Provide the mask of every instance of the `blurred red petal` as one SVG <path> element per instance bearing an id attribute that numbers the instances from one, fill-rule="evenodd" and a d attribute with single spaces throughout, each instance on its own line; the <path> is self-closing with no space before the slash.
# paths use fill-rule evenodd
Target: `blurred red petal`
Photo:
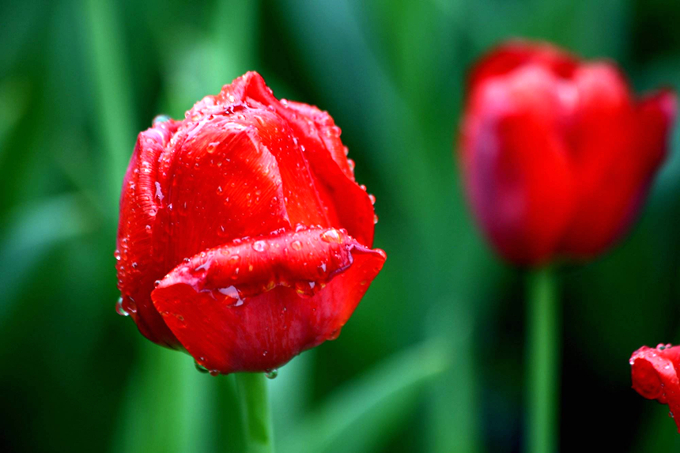
<path id="1" fill-rule="evenodd" d="M 494 77 L 505 75 L 522 66 L 533 64 L 548 70 L 556 76 L 564 78 L 570 78 L 578 65 L 578 61 L 575 57 L 559 48 L 550 44 L 542 42 L 534 42 L 519 40 L 510 40 L 494 48 L 483 57 L 473 68 L 469 77 L 469 87 L 474 87 Z"/>
<path id="2" fill-rule="evenodd" d="M 660 164 L 665 151 L 665 142 L 668 122 L 666 115 L 655 115 L 647 102 L 641 114 L 634 104 L 626 83 L 616 68 L 607 64 L 596 64 L 580 67 L 574 78 L 579 94 L 578 109 L 569 138 L 573 157 L 572 161 L 580 184 L 576 185 L 579 206 L 561 246 L 561 251 L 570 257 L 589 258 L 602 252 L 626 232 L 646 194 L 651 179 Z"/>
<path id="3" fill-rule="evenodd" d="M 518 264 L 541 264 L 551 257 L 573 211 L 573 180 L 563 136 L 562 112 L 566 109 L 559 96 L 559 82 L 549 73 L 538 68 L 529 68 L 510 77 L 486 83 L 477 90 L 470 102 L 469 114 L 464 125 L 462 155 L 468 197 L 483 229 L 489 238 L 507 259 Z"/>

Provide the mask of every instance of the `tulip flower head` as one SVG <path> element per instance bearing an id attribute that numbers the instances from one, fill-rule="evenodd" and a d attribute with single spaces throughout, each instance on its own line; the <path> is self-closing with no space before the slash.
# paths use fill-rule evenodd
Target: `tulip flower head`
<path id="1" fill-rule="evenodd" d="M 633 387 L 639 394 L 648 399 L 655 399 L 660 403 L 669 405 L 669 414 L 675 421 L 680 433 L 680 382 L 677 371 L 680 366 L 680 346 L 675 346 L 659 344 L 655 349 L 644 346 L 634 352 L 630 359 Z"/>
<path id="2" fill-rule="evenodd" d="M 667 144 L 676 110 L 676 94 L 667 90 L 639 99 L 634 98 L 622 74 L 612 63 L 603 61 L 584 62 L 549 44 L 514 41 L 501 45 L 476 64 L 471 73 L 460 144 L 460 160 L 468 198 L 478 222 L 488 239 L 503 257 L 515 264 L 536 266 L 548 263 L 557 257 L 579 260 L 594 258 L 611 246 L 628 230 L 644 200 L 651 182 L 666 154 Z"/>
<path id="3" fill-rule="evenodd" d="M 131 315 L 142 334 L 155 343 L 189 352 L 200 366 L 214 373 L 274 370 L 301 352 L 337 336 L 384 263 L 384 251 L 371 249 L 374 230 L 373 198 L 354 181 L 353 166 L 340 139 L 340 131 L 329 114 L 307 104 L 276 99 L 257 73 L 250 72 L 226 85 L 219 94 L 201 99 L 180 121 L 159 117 L 150 129 L 140 133 L 123 183 L 116 254 L 119 288 L 122 294 L 119 311 Z"/>

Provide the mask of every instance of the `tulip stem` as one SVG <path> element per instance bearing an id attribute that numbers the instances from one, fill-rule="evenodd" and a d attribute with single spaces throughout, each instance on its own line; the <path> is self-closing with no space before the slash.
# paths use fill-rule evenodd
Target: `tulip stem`
<path id="1" fill-rule="evenodd" d="M 248 453 L 274 453 L 272 424 L 266 379 L 264 373 L 239 373 L 235 375 L 244 425 L 246 449 Z"/>
<path id="2" fill-rule="evenodd" d="M 528 332 L 527 357 L 527 382 L 529 386 L 526 393 L 527 411 L 527 428 L 525 449 L 526 453 L 554 453 L 558 451 L 557 437 L 558 429 L 558 420 L 557 405 L 559 394 L 559 379 L 560 329 L 558 317 L 559 310 L 555 274 L 552 268 L 544 268 L 531 272 L 528 276 L 527 296 L 528 300 L 527 315 Z"/>

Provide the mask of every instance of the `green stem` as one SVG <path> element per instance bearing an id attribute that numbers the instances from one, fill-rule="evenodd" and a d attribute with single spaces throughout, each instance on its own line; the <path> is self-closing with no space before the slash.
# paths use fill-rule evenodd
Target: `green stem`
<path id="1" fill-rule="evenodd" d="M 559 395 L 559 371 L 560 340 L 558 314 L 560 309 L 557 294 L 555 276 L 551 268 L 544 268 L 531 272 L 528 277 L 527 300 L 528 328 L 528 363 L 527 420 L 526 453 L 554 453 L 558 451 L 557 434 L 558 428 L 557 403 Z"/>
<path id="2" fill-rule="evenodd" d="M 264 373 L 237 373 L 236 378 L 240 403 L 243 416 L 247 449 L 247 453 L 274 453 L 273 438 L 273 434 L 266 379 Z"/>

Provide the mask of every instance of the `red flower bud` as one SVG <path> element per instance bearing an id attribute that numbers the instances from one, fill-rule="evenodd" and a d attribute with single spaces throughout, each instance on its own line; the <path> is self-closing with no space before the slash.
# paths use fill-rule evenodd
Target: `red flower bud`
<path id="1" fill-rule="evenodd" d="M 601 253 L 619 239 L 635 218 L 654 175 L 665 157 L 668 139 L 676 110 L 676 94 L 667 90 L 639 100 L 634 99 L 621 73 L 609 62 L 581 62 L 575 57 L 547 44 L 509 42 L 492 51 L 475 66 L 471 74 L 460 146 L 460 157 L 468 199 L 485 234 L 501 255 L 515 264 L 541 265 L 559 256 L 575 259 L 589 259 Z"/>
<path id="2" fill-rule="evenodd" d="M 384 251 L 371 249 L 374 227 L 374 211 L 370 196 L 356 182 L 337 128 L 329 115 L 309 105 L 276 99 L 259 74 L 251 72 L 235 80 L 217 95 L 205 97 L 186 113 L 184 120 L 156 119 L 152 128 L 140 133 L 123 185 L 116 256 L 122 312 L 131 314 L 141 333 L 156 343 L 189 352 L 200 365 L 214 372 L 263 371 L 278 368 L 303 351 L 337 336 L 386 260 Z"/>
<path id="3" fill-rule="evenodd" d="M 630 359 L 633 387 L 639 394 L 648 399 L 655 399 L 660 403 L 669 405 L 669 415 L 674 418 L 680 433 L 680 420 L 674 416 L 680 413 L 680 382 L 677 371 L 680 366 L 680 346 L 675 346 L 659 344 L 655 349 L 644 346 L 634 352 Z"/>

